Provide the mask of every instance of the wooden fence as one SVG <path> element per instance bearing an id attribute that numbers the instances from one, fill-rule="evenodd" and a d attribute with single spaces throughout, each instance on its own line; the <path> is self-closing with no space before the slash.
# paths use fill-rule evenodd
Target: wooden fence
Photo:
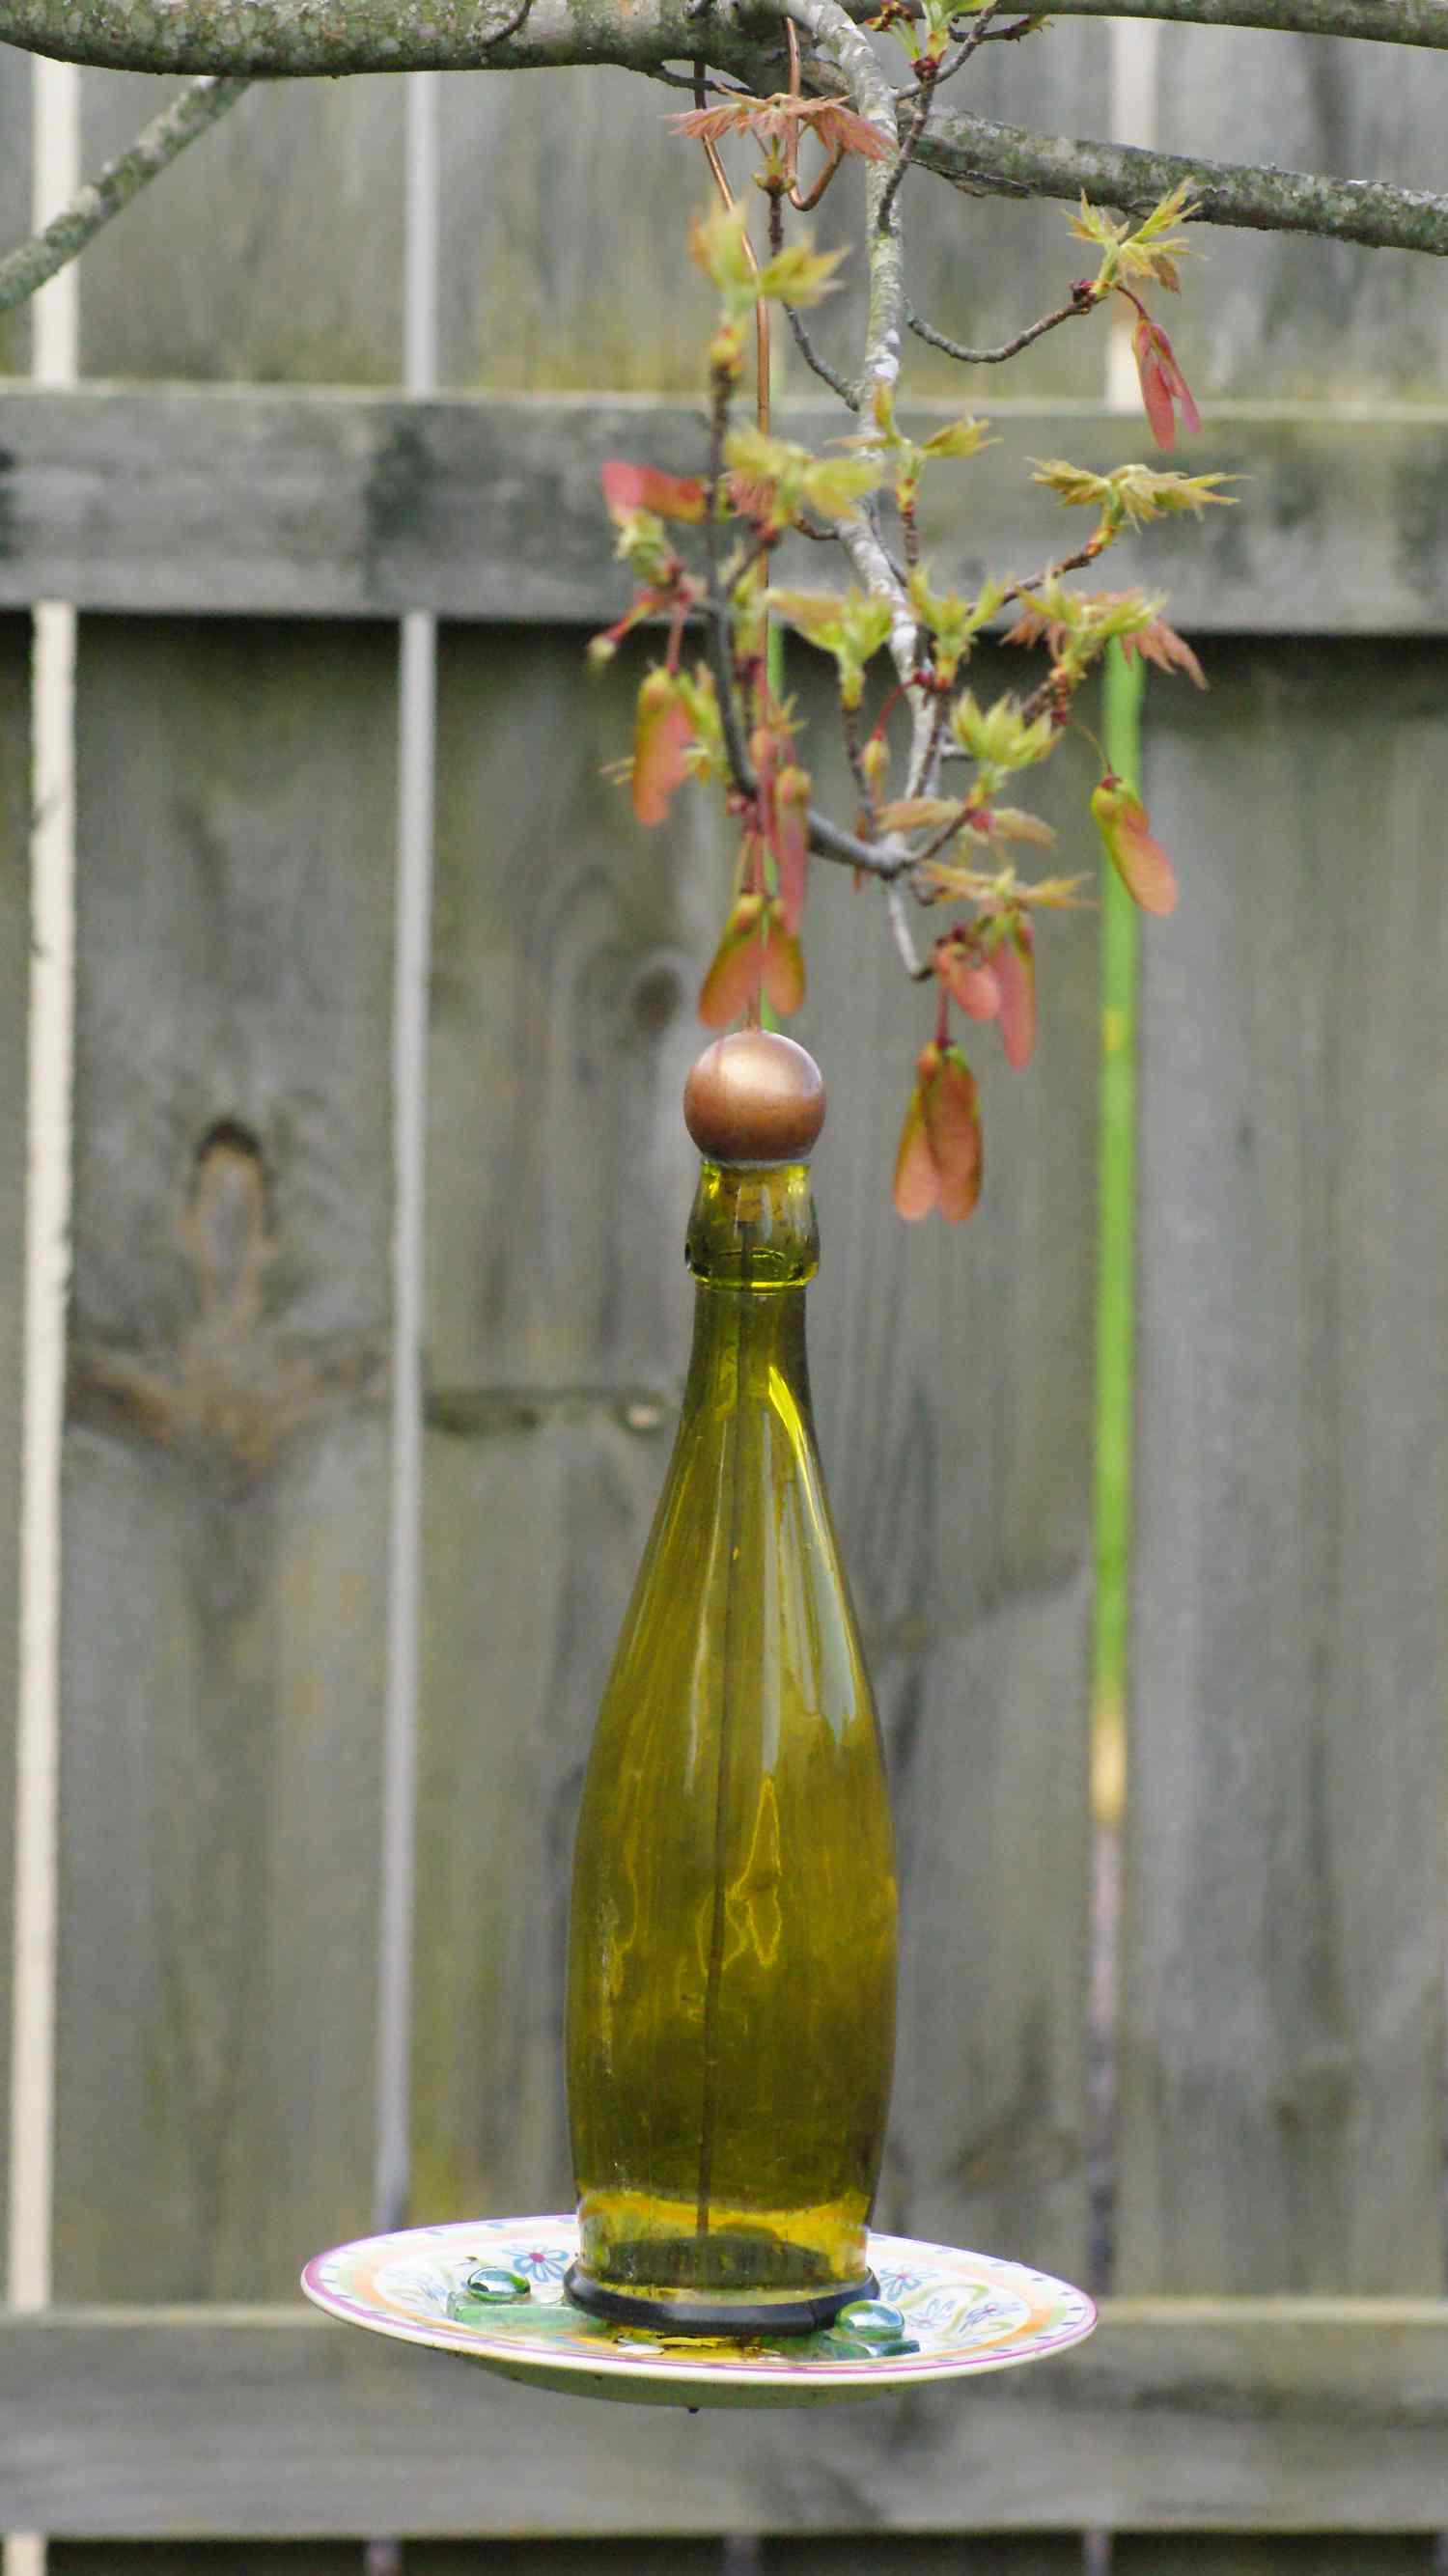
<path id="1" fill-rule="evenodd" d="M 48 2304 L 0 2319 L 0 2529 L 49 2534 L 55 2576 L 354 2576 L 363 2540 L 408 2535 L 407 2575 L 1426 2576 L 1448 2520 L 1448 2309 L 1443 2287 L 1445 814 L 1448 814 L 1448 289 L 1407 257 L 1214 237 L 1181 332 L 1209 403 L 1199 455 L 1253 477 L 1216 525 L 1136 560 L 1172 586 L 1213 677 L 1210 695 L 1152 687 L 1144 757 L 1153 812 L 1179 858 L 1180 912 L 1143 943 L 1139 1051 L 1137 1434 L 1128 1786 L 1109 2136 L 1093 2104 L 1087 1985 L 1100 1914 L 1088 1794 L 1097 1081 L 1096 937 L 1088 918 L 1046 942 L 1041 1060 L 987 1080 L 989 1181 L 963 1235 L 899 1227 L 884 1194 L 917 1017 L 872 908 L 832 886 L 816 906 L 807 1015 L 831 1084 L 812 1354 L 831 1489 L 859 1595 L 888 1732 L 907 1906 L 901 2062 L 882 2223 L 1099 2277 L 1105 2316 L 1080 2353 L 961 2393 L 927 2391 L 866 2415 L 692 2420 L 564 2404 L 385 2347 L 305 2311 L 300 2263 L 367 2229 L 380 2122 L 409 2131 L 416 2219 L 565 2205 L 558 2027 L 567 1861 L 579 1771 L 626 1587 L 662 1468 L 688 1331 L 678 1253 L 692 1160 L 676 1116 L 724 853 L 711 823 L 629 821 L 599 765 L 619 748 L 631 669 L 585 684 L 580 642 L 621 600 L 599 519 L 597 459 L 696 457 L 701 294 L 677 243 L 687 147 L 662 137 L 668 100 L 618 76 L 454 77 L 439 93 L 441 391 L 403 391 L 404 83 L 364 80 L 258 93 L 98 244 L 83 267 L 80 382 L 27 383 L 28 325 L 0 392 L 0 1655 L 6 1705 L 19 1671 L 27 805 L 31 602 L 79 608 L 72 1271 L 56 1664 L 54 2084 L 15 2135 L 54 2134 Z M 405 2105 L 378 2078 L 382 1910 L 397 1897 L 386 1569 L 394 1454 L 391 1135 L 399 617 L 440 618 L 411 2059 Z M 1171 30 L 1162 47 L 1158 140 L 1170 147 L 1433 183 L 1448 62 Z M 1036 559 L 1021 459 L 1141 452 L 1103 399 L 1100 342 L 1065 331 L 1031 353 L 982 464 L 954 469 L 937 559 Z M 1059 209 L 989 210 L 921 182 L 922 305 L 987 339 L 1051 301 L 1072 260 Z M 1109 29 L 1069 22 L 981 75 L 998 111 L 1101 133 L 1113 115 Z M 25 229 L 30 66 L 0 65 L 0 223 Z M 115 147 L 163 85 L 103 74 L 80 80 L 84 163 Z M 1082 780 L 1050 779 L 1072 858 Z"/>

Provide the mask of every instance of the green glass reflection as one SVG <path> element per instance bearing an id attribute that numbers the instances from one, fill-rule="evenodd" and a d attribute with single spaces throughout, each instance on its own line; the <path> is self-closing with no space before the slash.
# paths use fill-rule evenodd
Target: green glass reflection
<path id="1" fill-rule="evenodd" d="M 687 1248 L 698 1283 L 694 1342 L 677 1442 L 598 1720 L 576 1841 L 565 2054 L 585 2271 L 617 2292 L 757 2305 L 860 2282 L 888 2110 L 896 2003 L 896 1896 L 888 1799 L 875 1712 L 821 1476 L 807 1386 L 804 1293 L 818 1260 L 806 1167 L 733 1168 L 704 1163 Z"/>

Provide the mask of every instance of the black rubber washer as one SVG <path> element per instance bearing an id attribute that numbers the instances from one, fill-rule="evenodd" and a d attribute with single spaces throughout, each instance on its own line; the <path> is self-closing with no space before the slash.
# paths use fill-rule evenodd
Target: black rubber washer
<path id="1" fill-rule="evenodd" d="M 868 2271 L 858 2283 L 790 2299 L 769 2302 L 713 2301 L 686 2296 L 676 2299 L 623 2292 L 597 2283 L 576 2260 L 564 2276 L 565 2295 L 582 2311 L 612 2323 L 651 2329 L 667 2336 L 693 2336 L 734 2339 L 783 2334 L 806 2334 L 830 2325 L 841 2310 L 857 2301 L 879 2298 L 878 2279 Z"/>

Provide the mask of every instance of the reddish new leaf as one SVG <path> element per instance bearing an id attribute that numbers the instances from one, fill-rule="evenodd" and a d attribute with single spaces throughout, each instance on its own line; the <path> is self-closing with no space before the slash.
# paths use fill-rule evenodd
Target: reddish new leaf
<path id="1" fill-rule="evenodd" d="M 674 677 L 666 669 L 656 668 L 647 673 L 638 694 L 632 772 L 632 801 L 638 820 L 652 827 L 665 821 L 672 796 L 687 775 L 692 729 Z"/>
<path id="2" fill-rule="evenodd" d="M 650 465 L 614 459 L 605 462 L 599 471 L 607 507 L 616 518 L 642 509 L 663 518 L 695 524 L 703 519 L 705 508 L 705 486 L 696 478 L 680 478 Z"/>
<path id="3" fill-rule="evenodd" d="M 1032 926 L 1022 914 L 1008 918 L 992 960 L 999 991 L 999 1022 L 1007 1061 L 1017 1070 L 1029 1063 L 1034 1050 L 1037 1022 L 1035 964 Z"/>
<path id="4" fill-rule="evenodd" d="M 1145 808 L 1110 770 L 1092 793 L 1091 809 L 1107 853 L 1133 900 L 1143 909 L 1160 917 L 1172 913 L 1178 896 L 1171 859 L 1151 833 Z"/>

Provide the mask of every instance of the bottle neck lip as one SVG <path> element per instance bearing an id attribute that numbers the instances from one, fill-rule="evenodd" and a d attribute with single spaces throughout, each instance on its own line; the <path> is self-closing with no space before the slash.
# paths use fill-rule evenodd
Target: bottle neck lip
<path id="1" fill-rule="evenodd" d="M 762 1164 L 718 1163 L 705 1158 L 702 1164 L 686 1242 L 686 1262 L 700 1285 L 768 1296 L 807 1285 L 818 1269 L 818 1231 L 806 1162 Z"/>

